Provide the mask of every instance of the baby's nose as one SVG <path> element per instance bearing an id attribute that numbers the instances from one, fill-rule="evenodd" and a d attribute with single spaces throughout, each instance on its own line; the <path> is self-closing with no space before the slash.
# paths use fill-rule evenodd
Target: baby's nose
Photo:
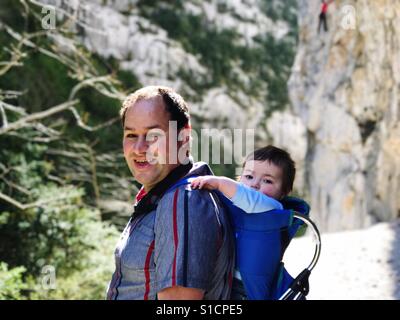
<path id="1" fill-rule="evenodd" d="M 251 188 L 256 189 L 254 190 L 259 190 L 259 186 L 260 188 L 259 183 L 252 183 Z"/>

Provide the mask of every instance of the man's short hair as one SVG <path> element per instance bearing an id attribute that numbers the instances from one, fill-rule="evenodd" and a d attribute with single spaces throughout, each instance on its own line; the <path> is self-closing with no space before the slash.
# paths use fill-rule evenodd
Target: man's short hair
<path id="1" fill-rule="evenodd" d="M 282 191 L 285 195 L 289 194 L 292 190 L 296 171 L 295 164 L 290 155 L 287 151 L 271 145 L 258 149 L 248 155 L 243 164 L 243 168 L 247 161 L 255 160 L 256 161 L 268 161 L 278 167 L 282 169 Z"/>
<path id="2" fill-rule="evenodd" d="M 133 105 L 137 102 L 142 100 L 161 99 L 164 105 L 166 110 L 170 115 L 170 120 L 177 122 L 177 129 L 178 131 L 188 125 L 190 121 L 189 109 L 187 104 L 182 97 L 171 88 L 162 86 L 148 86 L 140 89 L 129 95 L 124 101 L 120 110 L 120 116 L 122 121 L 122 125 L 124 126 L 125 116 L 128 108 Z"/>

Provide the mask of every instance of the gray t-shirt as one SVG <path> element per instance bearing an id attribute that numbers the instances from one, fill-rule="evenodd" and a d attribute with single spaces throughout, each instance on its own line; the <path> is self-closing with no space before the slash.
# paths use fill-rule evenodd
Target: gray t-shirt
<path id="1" fill-rule="evenodd" d="M 233 232 L 226 213 L 215 194 L 202 190 L 192 190 L 189 185 L 183 185 L 175 189 L 168 191 L 160 200 L 156 209 L 148 214 L 131 219 L 122 234 L 115 252 L 116 269 L 114 273 L 107 292 L 107 299 L 156 299 L 158 291 L 173 286 L 179 286 L 202 289 L 206 291 L 203 299 L 229 299 L 231 288 L 234 263 L 234 245 Z M 187 176 L 211 174 L 210 169 L 206 164 L 196 163 Z"/>

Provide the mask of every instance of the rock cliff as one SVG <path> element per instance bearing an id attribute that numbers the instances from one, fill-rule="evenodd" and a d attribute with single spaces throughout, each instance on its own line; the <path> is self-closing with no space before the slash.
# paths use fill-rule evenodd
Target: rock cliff
<path id="1" fill-rule="evenodd" d="M 328 32 L 317 32 L 320 1 L 298 0 L 299 44 L 289 83 L 289 91 L 291 102 L 291 117 L 283 117 L 280 112 L 269 120 L 269 127 L 283 133 L 274 140 L 282 143 L 297 154 L 301 169 L 297 187 L 306 191 L 312 207 L 312 213 L 322 230 L 330 231 L 365 227 L 375 222 L 392 220 L 400 216 L 400 49 L 400 3 L 396 1 L 375 1 L 371 0 L 353 1 L 334 1 L 328 8 Z"/>

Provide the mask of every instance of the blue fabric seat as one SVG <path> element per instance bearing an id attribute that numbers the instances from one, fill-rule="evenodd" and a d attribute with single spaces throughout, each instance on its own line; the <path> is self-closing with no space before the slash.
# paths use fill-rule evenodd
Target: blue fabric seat
<path id="1" fill-rule="evenodd" d="M 285 292 L 292 282 L 293 279 L 284 267 L 282 260 L 285 250 L 303 222 L 293 217 L 294 211 L 307 215 L 309 214 L 310 209 L 307 203 L 300 199 L 293 197 L 286 197 L 281 202 L 285 210 L 273 210 L 261 213 L 249 214 L 232 204 L 232 202 L 220 193 L 220 198 L 230 212 L 235 231 L 236 241 L 236 268 L 240 270 L 241 276 L 248 300 L 273 300 L 278 299 Z"/>

